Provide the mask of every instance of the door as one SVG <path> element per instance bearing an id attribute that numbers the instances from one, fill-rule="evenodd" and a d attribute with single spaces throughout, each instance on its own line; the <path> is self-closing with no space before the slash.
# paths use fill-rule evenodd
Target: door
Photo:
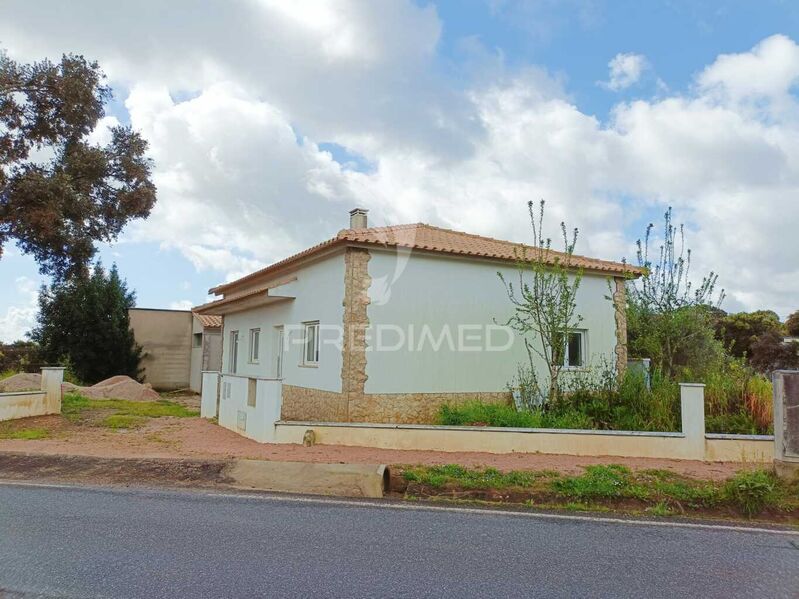
<path id="1" fill-rule="evenodd" d="M 280 326 L 276 328 L 275 367 L 275 378 L 282 379 L 283 359 L 284 333 L 284 327 Z"/>
<path id="2" fill-rule="evenodd" d="M 237 362 L 239 339 L 239 332 L 236 330 L 230 332 L 230 338 L 229 369 L 229 373 L 234 374 L 237 372 Z"/>

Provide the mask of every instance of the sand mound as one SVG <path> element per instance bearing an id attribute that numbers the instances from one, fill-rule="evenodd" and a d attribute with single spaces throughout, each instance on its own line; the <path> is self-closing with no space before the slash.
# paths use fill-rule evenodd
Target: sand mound
<path id="1" fill-rule="evenodd" d="M 0 381 L 0 392 L 15 392 L 41 389 L 41 374 L 33 373 L 19 373 Z"/>
<path id="2" fill-rule="evenodd" d="M 139 383 L 130 377 L 122 375 L 116 375 L 89 387 L 80 387 L 68 382 L 62 383 L 62 392 L 76 392 L 93 399 L 120 399 L 136 401 L 153 401 L 161 399 L 159 394 L 153 390 L 151 385 Z M 20 373 L 0 381 L 0 392 L 15 392 L 41 389 L 41 374 L 35 373 Z"/>
<path id="3" fill-rule="evenodd" d="M 155 401 L 160 399 L 160 395 L 152 389 L 152 386 L 148 384 L 142 384 L 127 376 L 115 376 L 100 382 L 90 387 L 84 387 L 77 390 L 84 396 L 95 399 L 120 399 L 136 401 Z"/>

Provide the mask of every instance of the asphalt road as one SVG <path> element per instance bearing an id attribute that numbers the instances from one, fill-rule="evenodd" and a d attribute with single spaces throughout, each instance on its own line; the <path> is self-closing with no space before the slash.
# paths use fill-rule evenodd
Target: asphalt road
<path id="1" fill-rule="evenodd" d="M 371 507 L 332 502 L 261 497 L 214 495 L 199 492 L 26 487 L 0 484 L 0 597 L 499 597 L 799 597 L 799 536 L 779 534 L 552 519 L 483 513 Z"/>

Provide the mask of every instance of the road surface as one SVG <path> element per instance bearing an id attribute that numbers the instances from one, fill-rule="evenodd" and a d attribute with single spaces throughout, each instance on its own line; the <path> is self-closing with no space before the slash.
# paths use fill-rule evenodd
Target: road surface
<path id="1" fill-rule="evenodd" d="M 767 532 L 752 532 L 507 515 L 486 512 L 363 506 L 353 502 L 180 491 L 43 487 L 0 484 L 0 597 L 503 597 L 763 597 L 799 597 L 799 536 Z"/>

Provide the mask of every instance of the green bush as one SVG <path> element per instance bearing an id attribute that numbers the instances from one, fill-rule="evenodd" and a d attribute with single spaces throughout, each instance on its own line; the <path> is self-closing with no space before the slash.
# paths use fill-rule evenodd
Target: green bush
<path id="1" fill-rule="evenodd" d="M 586 501 L 598 499 L 619 499 L 628 498 L 645 499 L 648 495 L 647 490 L 636 482 L 629 468 L 619 465 L 612 464 L 587 466 L 583 475 L 556 479 L 552 482 L 552 489 L 558 494 L 564 497 Z"/>
<path id="2" fill-rule="evenodd" d="M 416 482 L 438 488 L 442 487 L 448 483 L 456 483 L 464 489 L 472 489 L 520 487 L 530 487 L 541 475 L 534 472 L 512 471 L 505 473 L 501 472 L 494 468 L 476 469 L 470 469 L 459 465 L 451 464 L 449 465 L 411 468 L 404 471 L 403 476 L 408 482 Z"/>
<path id="3" fill-rule="evenodd" d="M 762 432 L 750 414 L 742 412 L 731 414 L 725 414 L 707 415 L 705 420 L 706 432 L 711 433 L 736 434 L 754 435 L 763 433 Z"/>
<path id="4" fill-rule="evenodd" d="M 437 419 L 437 424 L 455 426 L 473 425 L 478 424 L 497 427 L 541 428 L 541 418 L 539 413 L 518 411 L 512 406 L 505 404 L 489 404 L 474 400 L 458 405 L 445 404 L 440 407 Z"/>
<path id="5" fill-rule="evenodd" d="M 513 406 L 505 404 L 487 404 L 476 400 L 457 405 L 444 404 L 440 407 L 436 420 L 436 424 L 454 426 L 471 426 L 478 425 L 496 427 L 523 428 L 539 428 L 580 429 L 593 428 L 591 419 L 585 414 L 577 410 L 544 411 L 540 409 L 528 411 L 519 411 Z"/>
<path id="6" fill-rule="evenodd" d="M 761 470 L 741 471 L 725 483 L 724 492 L 726 499 L 736 506 L 745 514 L 750 517 L 761 513 L 766 505 L 778 503 L 776 496 L 777 482 L 773 473 Z"/>

